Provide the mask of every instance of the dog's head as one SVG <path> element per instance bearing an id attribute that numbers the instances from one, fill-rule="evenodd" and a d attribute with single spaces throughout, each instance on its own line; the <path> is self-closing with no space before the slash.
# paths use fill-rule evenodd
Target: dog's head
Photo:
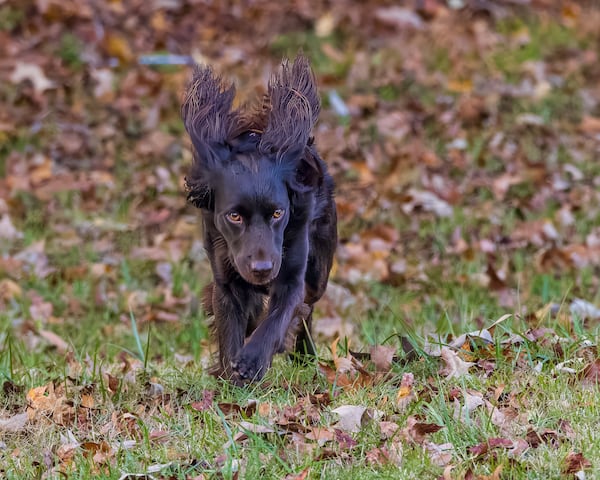
<path id="1" fill-rule="evenodd" d="M 311 192 L 324 177 L 319 162 L 310 152 L 310 133 L 319 113 L 320 105 L 314 77 L 306 58 L 300 54 L 291 67 L 285 61 L 278 74 L 272 77 L 263 108 L 253 116 L 231 108 L 236 89 L 227 85 L 207 66 L 197 66 L 182 105 L 182 118 L 193 143 L 194 161 L 190 174 L 186 179 L 189 201 L 199 208 L 212 212 L 214 224 L 226 241 L 232 263 L 243 278 L 250 283 L 260 285 L 268 283 L 278 275 L 281 264 L 285 229 L 293 213 L 293 199 L 299 194 Z"/>

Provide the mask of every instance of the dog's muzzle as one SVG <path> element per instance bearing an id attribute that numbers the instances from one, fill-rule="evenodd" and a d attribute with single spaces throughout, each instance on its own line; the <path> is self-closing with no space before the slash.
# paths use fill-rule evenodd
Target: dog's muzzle
<path id="1" fill-rule="evenodd" d="M 250 264 L 250 273 L 253 279 L 253 283 L 261 284 L 266 283 L 271 280 L 272 276 L 273 268 L 273 261 L 252 261 Z"/>

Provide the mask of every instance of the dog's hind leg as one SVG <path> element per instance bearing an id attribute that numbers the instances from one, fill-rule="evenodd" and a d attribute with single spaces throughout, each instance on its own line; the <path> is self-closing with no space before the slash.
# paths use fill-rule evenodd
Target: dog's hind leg
<path id="1" fill-rule="evenodd" d="M 204 287 L 202 291 L 201 302 L 203 308 L 206 315 L 209 316 L 214 315 L 213 300 L 214 283 L 211 282 Z"/>
<path id="2" fill-rule="evenodd" d="M 302 355 L 315 355 L 314 343 L 311 335 L 312 327 L 312 320 L 313 306 L 303 303 L 297 308 L 298 325 L 294 351 Z"/>

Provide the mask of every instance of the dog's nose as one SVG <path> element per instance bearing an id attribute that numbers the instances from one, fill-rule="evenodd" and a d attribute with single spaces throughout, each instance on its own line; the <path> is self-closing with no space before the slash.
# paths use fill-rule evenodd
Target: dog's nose
<path id="1" fill-rule="evenodd" d="M 252 261 L 250 265 L 253 273 L 261 274 L 265 274 L 269 272 L 273 269 L 273 263 L 270 261 Z"/>

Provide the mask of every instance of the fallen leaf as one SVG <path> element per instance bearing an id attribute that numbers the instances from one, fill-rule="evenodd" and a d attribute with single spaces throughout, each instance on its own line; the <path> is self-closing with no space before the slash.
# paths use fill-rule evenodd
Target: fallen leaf
<path id="1" fill-rule="evenodd" d="M 421 444 L 426 440 L 426 435 L 437 432 L 445 427 L 432 423 L 419 422 L 415 416 L 408 416 L 405 427 L 400 430 L 400 436 L 408 442 L 413 443 Z"/>
<path id="2" fill-rule="evenodd" d="M 452 443 L 437 444 L 430 442 L 425 442 L 423 445 L 428 453 L 431 459 L 432 463 L 441 467 L 448 465 L 451 461 L 455 450 Z"/>
<path id="3" fill-rule="evenodd" d="M 411 373 L 404 373 L 402 378 L 400 387 L 396 395 L 396 405 L 399 411 L 404 411 L 410 403 L 416 399 L 416 395 L 413 388 L 414 386 L 414 375 Z"/>
<path id="4" fill-rule="evenodd" d="M 22 290 L 20 286 L 15 282 L 7 278 L 3 278 L 5 279 L 0 280 L 0 300 L 7 301 L 16 298 L 20 298 L 22 294 Z"/>
<path id="5" fill-rule="evenodd" d="M 576 298 L 571 303 L 569 307 L 571 314 L 575 315 L 582 319 L 596 320 L 600 319 L 600 308 L 596 307 L 596 305 L 582 299 Z"/>
<path id="6" fill-rule="evenodd" d="M 202 395 L 202 400 L 200 401 L 194 402 L 190 405 L 193 410 L 200 411 L 204 411 L 208 410 L 212 407 L 214 399 L 215 392 L 211 390 L 203 390 Z"/>
<path id="7" fill-rule="evenodd" d="M 529 428 L 526 434 L 525 439 L 528 443 L 531 448 L 538 448 L 542 444 L 548 444 L 556 448 L 559 446 L 560 440 L 558 432 L 549 429 L 545 429 L 538 432 L 532 428 Z"/>
<path id="8" fill-rule="evenodd" d="M 332 412 L 339 415 L 338 425 L 342 430 L 355 433 L 360 431 L 364 424 L 368 422 L 372 417 L 367 407 L 354 405 L 344 405 L 332 410 Z"/>
<path id="9" fill-rule="evenodd" d="M 348 342 L 348 348 L 347 355 L 343 357 L 338 355 L 338 348 L 339 336 L 331 343 L 332 358 L 335 365 L 335 371 L 326 365 L 320 363 L 318 367 L 332 385 L 337 385 L 345 389 L 353 389 L 370 385 L 373 383 L 373 375 L 366 370 L 363 366 L 350 352 L 350 342 Z"/>
<path id="10" fill-rule="evenodd" d="M 28 414 L 26 412 L 14 415 L 8 418 L 0 418 L 0 431 L 7 432 L 18 432 L 24 429 L 29 419 Z"/>
<path id="11" fill-rule="evenodd" d="M 381 437 L 384 439 L 389 439 L 393 437 L 400 428 L 398 424 L 394 422 L 388 421 L 380 421 L 379 425 Z"/>
<path id="12" fill-rule="evenodd" d="M 54 347 L 58 353 L 62 354 L 66 353 L 69 349 L 69 344 L 60 337 L 60 336 L 53 332 L 48 330 L 39 330 L 38 334 Z"/>
<path id="13" fill-rule="evenodd" d="M 266 425 L 257 424 L 246 421 L 240 421 L 239 426 L 242 430 L 239 435 L 235 440 L 241 440 L 247 436 L 247 433 L 262 434 L 274 433 L 277 431 L 273 427 Z"/>
<path id="14" fill-rule="evenodd" d="M 469 453 L 473 454 L 477 456 L 482 456 L 486 454 L 491 450 L 497 448 L 513 448 L 514 442 L 507 438 L 491 438 L 474 446 L 468 448 Z"/>
<path id="15" fill-rule="evenodd" d="M 470 393 L 465 391 L 463 394 L 464 399 L 464 403 L 462 406 L 457 398 L 454 399 L 454 413 L 453 417 L 458 420 L 467 421 L 470 417 L 471 412 L 480 406 L 485 404 L 481 394 L 477 392 Z"/>
<path id="16" fill-rule="evenodd" d="M 587 459 L 580 453 L 570 452 L 564 460 L 563 464 L 562 472 L 565 474 L 574 474 L 580 471 L 588 469 L 592 467 L 592 463 Z"/>
<path id="17" fill-rule="evenodd" d="M 86 394 L 82 394 L 81 399 L 81 406 L 85 408 L 92 409 L 95 405 L 95 401 L 92 395 Z"/>
<path id="18" fill-rule="evenodd" d="M 589 364 L 581 371 L 579 375 L 579 379 L 582 383 L 587 384 L 596 385 L 600 384 L 600 359 L 596 359 L 595 361 Z"/>
<path id="19" fill-rule="evenodd" d="M 441 352 L 441 357 L 445 364 L 443 368 L 438 372 L 447 379 L 460 377 L 468 374 L 468 370 L 476 363 L 463 361 L 460 357 L 458 353 L 447 347 L 442 347 Z"/>
<path id="20" fill-rule="evenodd" d="M 219 403 L 218 407 L 226 417 L 227 416 L 235 414 L 241 415 L 245 418 L 249 418 L 253 416 L 257 408 L 257 404 L 256 400 L 250 399 L 244 407 L 236 403 L 224 402 Z"/>
<path id="21" fill-rule="evenodd" d="M 401 208 L 405 214 L 409 215 L 417 209 L 421 209 L 427 212 L 431 212 L 441 218 L 446 218 L 452 216 L 453 212 L 452 206 L 432 192 L 413 189 L 408 191 L 408 201 L 403 204 Z"/>
<path id="22" fill-rule="evenodd" d="M 424 28 L 424 23 L 420 16 L 412 9 L 398 6 L 391 6 L 389 7 L 380 7 L 375 11 L 375 15 L 378 20 L 382 22 L 393 26 L 400 30 L 411 29 L 419 30 Z"/>
<path id="23" fill-rule="evenodd" d="M 381 448 L 375 447 L 365 453 L 365 458 L 368 463 L 375 466 L 385 465 L 390 463 L 397 466 L 400 466 L 402 462 L 402 445 L 399 443 L 393 443 L 394 448 L 392 449 L 385 446 L 379 447 Z"/>
<path id="24" fill-rule="evenodd" d="M 378 345 L 371 347 L 370 352 L 371 361 L 372 361 L 375 367 L 378 372 L 386 373 L 391 370 L 392 362 L 394 356 L 396 352 L 396 347 Z"/>
<path id="25" fill-rule="evenodd" d="M 307 467 L 300 472 L 301 473 L 295 474 L 289 474 L 284 477 L 284 480 L 305 480 L 310 472 L 310 467 Z"/>
<path id="26" fill-rule="evenodd" d="M 18 84 L 26 80 L 30 81 L 33 85 L 34 89 L 38 94 L 50 89 L 55 88 L 55 83 L 47 78 L 44 72 L 40 66 L 36 64 L 18 61 L 14 70 L 10 77 L 11 82 Z"/>
<path id="27" fill-rule="evenodd" d="M 17 240 L 23 238 L 23 234 L 15 228 L 10 219 L 9 214 L 3 214 L 0 220 L 0 239 L 11 241 Z"/>
<path id="28" fill-rule="evenodd" d="M 334 429 L 336 443 L 343 449 L 350 449 L 355 447 L 359 443 L 352 438 L 349 434 L 339 429 Z"/>
<path id="29" fill-rule="evenodd" d="M 580 123 L 579 128 L 581 131 L 587 134 L 596 134 L 600 133 L 600 118 L 587 115 L 584 115 Z"/>
<path id="30" fill-rule="evenodd" d="M 111 32 L 106 35 L 105 40 L 105 47 L 107 52 L 112 56 L 118 58 L 121 62 L 125 63 L 129 63 L 133 58 L 133 53 L 131 49 L 130 42 L 122 35 L 118 33 Z"/>
<path id="31" fill-rule="evenodd" d="M 312 427 L 310 432 L 308 432 L 305 436 L 306 439 L 317 442 L 321 446 L 328 442 L 333 441 L 335 437 L 335 433 L 327 428 L 316 427 Z"/>

